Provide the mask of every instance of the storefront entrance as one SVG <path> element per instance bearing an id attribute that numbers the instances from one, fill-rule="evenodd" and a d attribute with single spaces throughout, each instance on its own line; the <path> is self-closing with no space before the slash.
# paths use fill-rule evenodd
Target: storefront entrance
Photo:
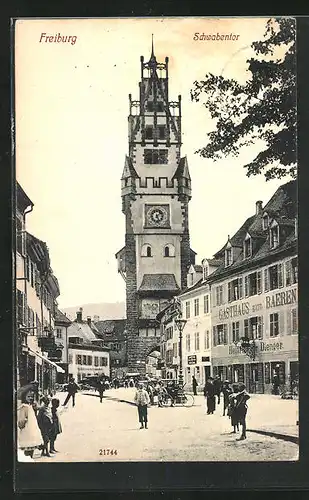
<path id="1" fill-rule="evenodd" d="M 263 392 L 264 394 L 264 384 L 263 367 L 263 363 L 252 363 L 247 365 L 246 366 L 247 377 L 246 383 L 248 392 L 253 394 L 258 393 L 262 394 Z"/>
<path id="2" fill-rule="evenodd" d="M 244 383 L 244 365 L 237 364 L 239 365 L 233 365 L 232 368 L 232 383 Z"/>

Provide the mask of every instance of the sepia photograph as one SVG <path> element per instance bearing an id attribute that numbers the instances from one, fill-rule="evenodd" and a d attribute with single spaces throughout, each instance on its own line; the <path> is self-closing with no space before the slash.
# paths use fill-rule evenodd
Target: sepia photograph
<path id="1" fill-rule="evenodd" d="M 16 19 L 14 24 L 13 121 L 15 169 L 14 192 L 16 242 L 13 251 L 15 318 L 15 455 L 18 463 L 131 462 L 257 462 L 299 461 L 298 243 L 296 73 L 296 21 L 293 17 L 202 18 L 134 18 Z"/>

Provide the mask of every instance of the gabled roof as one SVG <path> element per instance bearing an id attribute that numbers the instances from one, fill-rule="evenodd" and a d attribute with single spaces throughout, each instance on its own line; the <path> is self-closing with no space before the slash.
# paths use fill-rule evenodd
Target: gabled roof
<path id="1" fill-rule="evenodd" d="M 297 215 L 297 199 L 296 192 L 297 186 L 296 181 L 291 181 L 279 187 L 261 212 L 249 217 L 241 227 L 230 240 L 233 246 L 239 247 L 241 250 L 232 264 L 226 269 L 223 261 L 216 271 L 209 276 L 210 281 L 225 272 L 230 272 L 235 268 L 242 266 L 244 262 L 243 255 L 243 243 L 247 233 L 252 237 L 255 243 L 253 253 L 251 257 L 246 259 L 246 263 L 253 262 L 268 256 L 275 255 L 282 250 L 292 247 L 293 248 L 297 241 L 294 228 Z M 280 228 L 284 229 L 280 234 L 279 245 L 276 249 L 271 248 L 270 241 L 270 230 L 263 230 L 263 215 L 266 211 L 271 220 L 275 220 L 278 224 Z M 223 255 L 226 245 L 220 251 L 215 254 L 216 258 Z"/>
<path id="2" fill-rule="evenodd" d="M 191 179 L 188 166 L 187 157 L 185 156 L 186 157 L 182 157 L 179 162 L 173 177 L 174 178 L 178 179 L 182 177 L 189 179 L 187 180 L 191 180 Z"/>
<path id="3" fill-rule="evenodd" d="M 169 291 L 174 292 L 179 290 L 174 274 L 144 274 L 142 282 L 139 291 L 154 291 L 158 290 L 163 291 Z"/>
<path id="4" fill-rule="evenodd" d="M 125 159 L 125 163 L 121 179 L 124 179 L 129 177 L 138 178 L 140 178 L 139 177 L 133 165 L 132 159 L 128 156 L 126 154 Z"/>
<path id="5" fill-rule="evenodd" d="M 55 314 L 55 323 L 62 323 L 68 325 L 72 323 L 72 322 L 61 310 L 57 308 Z"/>
<path id="6" fill-rule="evenodd" d="M 23 213 L 29 206 L 33 207 L 35 205 L 34 204 L 30 199 L 21 186 L 17 181 L 16 184 L 16 192 L 17 206 L 17 210 L 18 210 Z"/>
<path id="7" fill-rule="evenodd" d="M 126 333 L 126 320 L 124 319 L 115 319 L 111 320 L 102 320 L 95 323 L 96 328 L 97 326 L 98 333 L 101 337 L 101 334 L 104 338 L 108 338 L 104 336 L 120 337 L 124 337 Z"/>
<path id="8" fill-rule="evenodd" d="M 204 258 L 203 261 L 207 261 L 207 263 L 211 266 L 217 267 L 218 266 L 222 263 L 222 260 L 220 259 L 216 259 Z"/>
<path id="9" fill-rule="evenodd" d="M 92 330 L 90 326 L 89 326 L 87 322 L 81 322 L 73 321 L 70 326 L 69 326 L 67 331 L 68 333 L 68 338 L 72 336 L 76 336 L 80 338 L 82 338 L 85 343 L 90 343 L 95 340 L 98 340 L 98 338 Z"/>

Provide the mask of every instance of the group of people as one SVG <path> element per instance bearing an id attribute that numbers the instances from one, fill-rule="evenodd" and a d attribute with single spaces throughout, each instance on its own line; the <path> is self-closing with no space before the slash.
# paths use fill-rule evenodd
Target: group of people
<path id="1" fill-rule="evenodd" d="M 206 399 L 206 413 L 209 415 L 214 413 L 216 406 L 216 399 L 219 406 L 221 393 L 223 394 L 223 415 L 224 417 L 227 411 L 227 415 L 231 420 L 231 424 L 233 428 L 233 433 L 239 430 L 239 424 L 243 428 L 239 440 L 243 440 L 246 439 L 246 426 L 247 402 L 250 398 L 250 397 L 246 390 L 245 384 L 241 383 L 237 384 L 231 384 L 227 379 L 223 384 L 217 375 L 215 378 L 209 376 L 204 388 L 204 395 Z"/>
<path id="2" fill-rule="evenodd" d="M 38 382 L 33 382 L 19 389 L 17 396 L 18 400 L 17 413 L 18 441 L 18 448 L 31 460 L 36 449 L 41 450 L 41 456 L 45 456 L 49 457 L 58 451 L 55 448 L 55 442 L 57 437 L 62 431 L 61 423 L 58 413 L 58 408 L 60 404 L 59 399 L 42 396 L 37 402 L 36 397 L 38 394 Z"/>

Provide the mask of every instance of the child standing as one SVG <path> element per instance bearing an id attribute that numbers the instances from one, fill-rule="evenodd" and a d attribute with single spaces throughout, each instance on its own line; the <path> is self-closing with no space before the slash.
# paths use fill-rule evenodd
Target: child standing
<path id="1" fill-rule="evenodd" d="M 246 392 L 246 388 L 244 384 L 242 383 L 240 384 L 239 385 L 239 393 L 235 394 L 235 399 L 236 401 L 235 406 L 235 410 L 237 419 L 242 426 L 242 433 L 239 439 L 237 440 L 242 440 L 246 439 L 246 425 L 247 405 L 247 401 L 250 399 L 250 395 Z"/>
<path id="2" fill-rule="evenodd" d="M 144 428 L 144 423 L 145 425 L 145 429 L 147 429 L 148 419 L 147 411 L 150 400 L 148 393 L 144 388 L 143 384 L 139 382 L 138 387 L 138 388 L 135 395 L 135 399 L 134 400 L 136 404 L 138 409 L 138 413 L 140 424 L 140 429 Z"/>
<path id="3" fill-rule="evenodd" d="M 53 398 L 51 403 L 52 403 L 51 411 L 52 415 L 52 426 L 50 434 L 50 453 L 56 453 L 57 451 L 54 446 L 57 435 L 61 433 L 62 429 L 59 417 L 57 410 L 60 404 L 60 403 L 59 399 L 55 398 Z"/>
<path id="4" fill-rule="evenodd" d="M 48 397 L 44 396 L 41 400 L 41 405 L 38 411 L 37 418 L 39 428 L 40 428 L 43 440 L 43 446 L 41 456 L 45 456 L 50 457 L 48 449 L 48 444 L 50 441 L 50 435 L 52 427 L 52 415 L 49 406 L 50 401 Z"/>

